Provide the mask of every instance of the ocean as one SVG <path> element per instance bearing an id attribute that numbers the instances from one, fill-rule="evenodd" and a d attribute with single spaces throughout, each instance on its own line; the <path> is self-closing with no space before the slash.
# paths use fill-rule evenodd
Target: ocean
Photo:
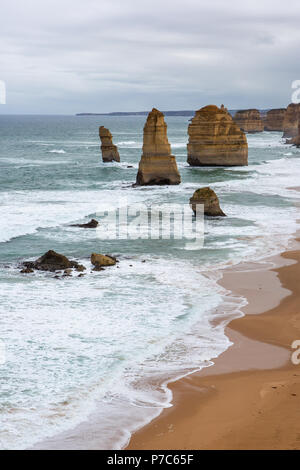
<path id="1" fill-rule="evenodd" d="M 246 261 L 258 261 L 286 250 L 298 226 L 298 206 L 300 193 L 295 190 L 300 180 L 300 151 L 284 144 L 280 133 L 272 132 L 249 135 L 249 167 L 190 168 L 186 162 L 186 152 L 188 117 L 166 117 L 169 141 L 182 177 L 181 186 L 133 187 L 141 154 L 145 116 L 0 116 L 0 340 L 5 352 L 5 360 L 0 366 L 0 449 L 26 449 L 69 430 L 97 415 L 102 449 L 116 449 L 125 445 L 132 432 L 159 414 L 163 408 L 171 405 L 172 397 L 167 387 L 169 381 L 213 364 L 213 360 L 231 345 L 223 330 L 230 319 L 241 314 L 240 309 L 247 302 L 218 285 L 223 270 Z M 196 189 L 208 185 L 215 189 L 227 218 L 205 219 L 204 247 L 196 250 L 187 249 L 185 240 L 103 239 L 100 216 L 103 211 L 113 212 L 125 198 L 129 206 L 137 203 L 156 204 L 186 204 Z M 50 249 L 73 257 L 87 267 L 86 276 L 58 280 L 50 273 L 20 274 L 19 263 L 37 258 Z M 102 164 L 98 131 L 100 124 L 109 128 L 120 153 L 121 163 Z M 100 272 L 91 272 L 90 256 L 92 252 L 116 254 L 119 264 Z M 95 217 L 100 223 L 97 230 L 83 230 L 69 225 L 86 222 Z"/>

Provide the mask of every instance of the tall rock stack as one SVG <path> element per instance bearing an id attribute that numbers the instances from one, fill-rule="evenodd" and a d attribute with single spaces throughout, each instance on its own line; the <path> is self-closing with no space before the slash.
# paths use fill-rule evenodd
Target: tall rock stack
<path id="1" fill-rule="evenodd" d="M 259 110 L 255 109 L 249 109 L 247 110 L 240 110 L 235 113 L 234 119 L 235 123 L 239 126 L 239 128 L 245 132 L 250 133 L 262 132 L 264 129 L 264 124 L 260 114 Z"/>
<path id="2" fill-rule="evenodd" d="M 284 120 L 286 112 L 286 108 L 282 108 L 278 109 L 273 109 L 267 112 L 267 114 L 264 123 L 265 127 L 263 128 L 267 131 L 275 131 L 282 132 L 283 130 Z"/>
<path id="3" fill-rule="evenodd" d="M 245 133 L 236 125 L 231 116 L 223 105 L 219 108 L 213 105 L 209 105 L 197 111 L 188 128 L 189 140 L 187 147 L 188 156 L 187 161 L 192 166 L 236 166 L 248 164 L 248 148 L 247 139 Z"/>
<path id="4" fill-rule="evenodd" d="M 283 127 L 283 137 L 288 138 L 293 138 L 297 136 L 298 134 L 298 129 L 300 110 L 300 104 L 297 104 L 291 103 L 287 108 L 284 120 Z"/>
<path id="5" fill-rule="evenodd" d="M 181 178 L 177 166 L 175 157 L 171 154 L 171 150 L 167 135 L 167 126 L 165 122 L 163 113 L 154 108 L 149 114 L 144 127 L 143 148 L 143 153 L 140 162 L 136 182 L 139 185 L 173 185 L 181 183 Z"/>
<path id="6" fill-rule="evenodd" d="M 102 156 L 103 162 L 108 162 L 115 161 L 120 162 L 120 158 L 117 146 L 113 144 L 112 140 L 112 136 L 109 130 L 103 126 L 102 125 L 99 129 L 99 134 L 101 142 L 101 146 Z"/>

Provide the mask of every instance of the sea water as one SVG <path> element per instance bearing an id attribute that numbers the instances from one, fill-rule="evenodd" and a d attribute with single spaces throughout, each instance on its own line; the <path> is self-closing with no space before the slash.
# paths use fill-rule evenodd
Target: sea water
<path id="1" fill-rule="evenodd" d="M 159 414 L 163 407 L 170 406 L 171 395 L 166 386 L 169 381 L 212 364 L 214 359 L 231 345 L 223 329 L 232 316 L 238 316 L 245 299 L 233 296 L 218 285 L 222 269 L 246 261 L 256 261 L 285 250 L 297 228 L 299 193 L 295 190 L 300 180 L 300 151 L 284 143 L 279 132 L 248 135 L 250 166 L 229 168 L 190 168 L 186 162 L 188 117 L 167 117 L 168 137 L 182 177 L 181 186 L 133 188 L 142 148 L 144 116 L 113 117 L 109 116 L 0 116 L 0 340 L 5 349 L 5 361 L 0 366 L 0 449 L 25 449 L 75 427 L 97 413 L 97 427 L 101 437 L 97 444 L 100 448 L 119 448 L 125 445 L 132 431 Z M 208 184 L 217 192 L 227 218 L 206 219 L 204 248 L 196 250 L 187 249 L 186 240 L 135 240 L 101 239 L 101 220 L 98 230 L 83 230 L 69 225 L 97 218 L 102 211 L 113 211 L 125 198 L 129 206 L 142 202 L 148 204 L 186 204 L 195 190 Z M 58 280 L 50 273 L 20 274 L 19 264 L 24 260 L 35 259 L 50 249 L 74 257 L 88 268 L 85 276 Z M 100 124 L 109 127 L 120 153 L 121 163 L 102 164 L 98 131 Z M 90 256 L 92 252 L 109 253 L 118 256 L 119 265 L 100 272 L 91 272 Z"/>

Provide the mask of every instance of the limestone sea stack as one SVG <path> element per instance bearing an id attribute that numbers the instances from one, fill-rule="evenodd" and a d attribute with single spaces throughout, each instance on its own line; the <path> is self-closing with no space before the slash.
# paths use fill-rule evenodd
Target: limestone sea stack
<path id="1" fill-rule="evenodd" d="M 187 147 L 188 156 L 187 161 L 192 166 L 236 166 L 248 164 L 248 148 L 247 139 L 245 133 L 236 125 L 231 116 L 223 105 L 220 108 L 214 105 L 210 105 L 204 107 L 197 111 L 188 128 L 189 140 Z"/>
<path id="2" fill-rule="evenodd" d="M 115 161 L 120 162 L 120 158 L 117 146 L 113 144 L 112 140 L 112 136 L 109 130 L 103 126 L 102 125 L 99 129 L 99 134 L 101 142 L 101 146 L 102 156 L 103 162 L 108 162 Z"/>
<path id="3" fill-rule="evenodd" d="M 143 146 L 143 153 L 140 160 L 136 183 L 138 185 L 175 185 L 181 183 L 181 178 L 177 166 L 175 157 L 171 154 L 171 150 L 167 135 L 167 126 L 165 122 L 163 113 L 153 107 L 151 112 L 149 113 L 144 127 Z"/>
<path id="4" fill-rule="evenodd" d="M 264 129 L 264 123 L 261 117 L 259 110 L 255 109 L 249 109 L 247 110 L 240 110 L 235 113 L 234 120 L 238 127 L 245 132 L 250 133 L 262 132 Z"/>
<path id="5" fill-rule="evenodd" d="M 297 136 L 298 134 L 298 129 L 300 110 L 300 104 L 297 104 L 291 103 L 287 108 L 284 120 L 283 127 L 283 137 L 286 138 L 293 138 Z"/>
<path id="6" fill-rule="evenodd" d="M 281 108 L 277 109 L 273 109 L 268 111 L 264 122 L 264 129 L 267 131 L 275 131 L 282 132 L 283 128 L 284 120 L 286 112 L 286 108 Z"/>
<path id="7" fill-rule="evenodd" d="M 197 215 L 197 205 L 204 205 L 204 215 L 211 216 L 226 216 L 220 207 L 219 200 L 215 192 L 209 187 L 205 187 L 199 189 L 195 191 L 193 195 L 190 199 L 190 206 L 194 212 L 195 215 Z"/>

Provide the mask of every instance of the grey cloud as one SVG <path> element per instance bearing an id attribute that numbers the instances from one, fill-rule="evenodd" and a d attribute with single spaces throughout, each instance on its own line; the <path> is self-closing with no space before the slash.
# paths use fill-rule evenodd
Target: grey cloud
<path id="1" fill-rule="evenodd" d="M 0 77 L 7 85 L 7 105 L 0 107 L 0 113 L 71 113 L 83 111 L 97 112 L 148 109 L 155 105 L 163 109 L 193 109 L 209 103 L 224 103 L 230 107 L 266 107 L 287 105 L 291 98 L 291 81 L 300 78 L 300 73 L 296 58 L 300 43 L 300 5 L 298 1 L 288 0 L 284 3 L 275 0 L 211 1 L 187 0 L 183 1 L 107 0 L 42 0 L 3 0 L 1 4 Z"/>

